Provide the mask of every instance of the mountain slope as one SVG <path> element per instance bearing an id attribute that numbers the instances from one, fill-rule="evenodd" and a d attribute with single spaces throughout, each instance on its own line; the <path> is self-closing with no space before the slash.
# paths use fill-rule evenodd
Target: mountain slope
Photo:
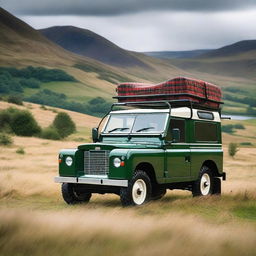
<path id="1" fill-rule="evenodd" d="M 0 29 L 1 33 L 0 44 L 0 52 L 2 63 L 6 65 L 14 63 L 17 65 L 22 64 L 24 65 L 26 62 L 37 63 L 48 64 L 51 62 L 58 64 L 63 64 L 74 60 L 74 57 L 59 47 L 48 40 L 38 32 L 28 25 L 19 19 L 15 17 L 0 7 Z"/>
<path id="2" fill-rule="evenodd" d="M 240 41 L 230 45 L 225 46 L 220 48 L 200 55 L 201 58 L 217 58 L 230 57 L 234 57 L 238 55 L 244 55 L 248 53 L 249 52 L 256 56 L 256 40 L 243 40 L 245 41 Z"/>
<path id="3" fill-rule="evenodd" d="M 67 98 L 72 93 L 72 100 L 78 100 L 82 102 L 91 98 L 99 96 L 110 99 L 115 95 L 115 88 L 117 83 L 129 81 L 148 82 L 159 82 L 170 78 L 174 76 L 184 75 L 187 73 L 164 61 L 152 58 L 139 53 L 128 52 L 108 42 L 108 47 L 110 47 L 112 52 L 116 50 L 125 55 L 120 57 L 120 62 L 124 62 L 128 61 L 129 65 L 123 66 L 112 66 L 88 57 L 79 55 L 66 50 L 62 47 L 49 40 L 40 33 L 27 24 L 1 8 L 0 9 L 0 66 L 13 66 L 19 68 L 29 66 L 41 66 L 49 68 L 56 68 L 64 70 L 76 78 L 80 82 L 74 83 L 43 84 L 42 88 L 53 90 L 56 92 L 69 91 Z M 99 36 L 95 37 L 101 41 L 95 45 L 101 45 L 107 43 Z M 29 96 L 36 92 L 36 90 L 30 90 L 25 93 Z M 97 50 L 101 53 L 101 48 Z"/>
<path id="4" fill-rule="evenodd" d="M 170 63 L 177 66 L 190 72 L 202 72 L 217 75 L 237 77 L 245 78 L 250 79 L 256 79 L 256 40 L 248 40 L 244 41 L 241 41 L 234 44 L 223 47 L 209 52 L 192 59 L 183 59 L 171 60 Z"/>
<path id="5" fill-rule="evenodd" d="M 164 59 L 173 59 L 188 58 L 192 58 L 197 57 L 205 53 L 212 51 L 213 50 L 207 49 L 199 49 L 199 50 L 181 51 L 162 51 L 148 52 L 144 52 L 144 54 L 145 54 L 152 57 Z"/>
<path id="6" fill-rule="evenodd" d="M 83 56 L 89 57 L 108 64 L 116 66 L 136 66 L 147 67 L 147 65 L 134 56 L 131 52 L 125 50 L 119 47 L 103 37 L 89 30 L 71 26 L 56 26 L 48 28 L 39 30 L 42 34 L 50 40 L 67 50 Z"/>

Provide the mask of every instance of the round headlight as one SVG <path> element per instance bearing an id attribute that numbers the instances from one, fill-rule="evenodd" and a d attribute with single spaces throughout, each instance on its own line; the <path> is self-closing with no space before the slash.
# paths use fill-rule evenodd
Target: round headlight
<path id="1" fill-rule="evenodd" d="M 114 158 L 113 163 L 116 168 L 120 167 L 121 163 L 121 160 L 118 158 Z"/>
<path id="2" fill-rule="evenodd" d="M 72 157 L 68 156 L 67 158 L 66 156 L 65 162 L 67 166 L 71 166 L 73 162 L 73 161 Z"/>

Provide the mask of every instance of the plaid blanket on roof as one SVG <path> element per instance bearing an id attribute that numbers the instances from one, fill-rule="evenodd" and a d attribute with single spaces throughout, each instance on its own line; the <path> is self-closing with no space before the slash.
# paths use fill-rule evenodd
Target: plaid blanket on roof
<path id="1" fill-rule="evenodd" d="M 130 83 L 122 83 L 118 85 L 117 90 L 118 97 L 119 102 L 142 101 L 165 100 L 170 100 L 185 99 L 214 108 L 218 108 L 221 101 L 222 94 L 221 93 L 221 89 L 217 86 L 213 84 L 200 80 L 193 79 L 184 77 L 178 77 L 162 83 L 156 84 Z"/>

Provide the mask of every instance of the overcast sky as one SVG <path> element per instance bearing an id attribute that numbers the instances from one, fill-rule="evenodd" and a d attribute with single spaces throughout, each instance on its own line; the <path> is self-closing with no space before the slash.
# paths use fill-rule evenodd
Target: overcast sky
<path id="1" fill-rule="evenodd" d="M 35 28 L 43 28 L 58 25 L 72 25 L 83 28 L 89 29 L 105 37 L 119 46 L 126 49 L 138 51 L 186 50 L 197 49 L 207 49 L 216 48 L 242 40 L 251 39 L 256 39 L 256 0 L 122 0 L 43 0 L 39 1 L 33 0 L 3 0 L 1 6 L 23 20 Z"/>

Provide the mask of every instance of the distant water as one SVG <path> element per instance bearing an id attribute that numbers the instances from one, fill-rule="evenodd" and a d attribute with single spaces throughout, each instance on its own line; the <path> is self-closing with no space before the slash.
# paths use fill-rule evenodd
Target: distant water
<path id="1" fill-rule="evenodd" d="M 235 115 L 222 115 L 222 117 L 230 117 L 232 121 L 233 120 L 245 120 L 256 119 L 256 117 L 249 116 Z"/>

